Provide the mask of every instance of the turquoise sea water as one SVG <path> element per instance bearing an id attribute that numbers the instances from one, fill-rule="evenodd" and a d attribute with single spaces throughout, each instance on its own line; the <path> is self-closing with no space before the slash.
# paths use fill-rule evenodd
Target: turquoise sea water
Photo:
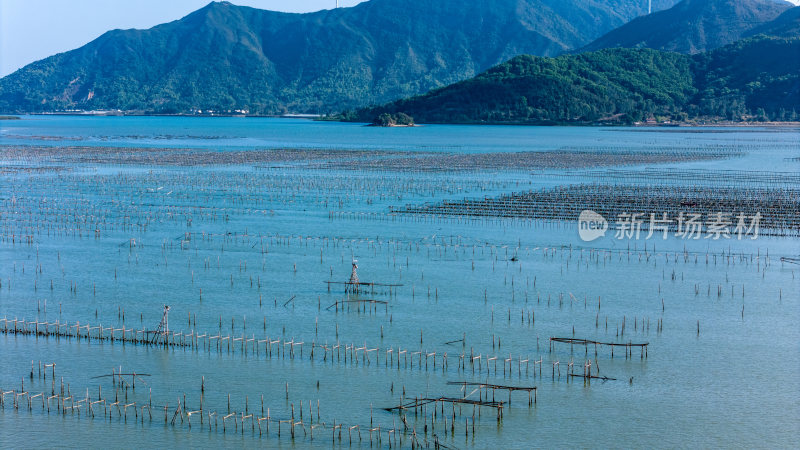
<path id="1" fill-rule="evenodd" d="M 569 183 L 594 182 L 611 169 L 643 173 L 653 169 L 696 170 L 705 175 L 691 184 L 731 185 L 731 174 L 754 176 L 747 184 L 797 189 L 795 183 L 763 180 L 800 175 L 800 130 L 789 128 L 628 129 L 612 128 L 435 126 L 383 129 L 358 125 L 285 119 L 33 116 L 0 123 L 0 318 L 153 330 L 169 304 L 169 330 L 226 337 L 222 348 L 167 349 L 113 342 L 0 334 L 0 390 L 6 393 L 0 415 L 0 441 L 7 447 L 51 446 L 340 447 L 389 446 L 389 429 L 403 435 L 402 447 L 438 442 L 452 448 L 607 447 L 793 447 L 800 436 L 800 346 L 800 266 L 780 258 L 800 258 L 798 238 L 622 240 L 608 236 L 589 243 L 579 240 L 576 223 L 390 215 L 390 207 L 451 199 L 478 198 Z M 220 163 L 186 166 L 168 156 L 197 152 L 368 151 L 357 158 L 380 157 L 381 152 L 461 154 L 571 151 L 616 154 L 680 154 L 707 149 L 731 152 L 730 158 L 588 168 L 447 168 L 391 171 L 344 165 L 325 169 L 292 160 L 219 159 Z M 487 406 L 473 420 L 472 406 L 443 407 L 431 422 L 433 411 L 406 411 L 407 431 L 399 413 L 382 410 L 417 397 L 478 397 L 479 393 L 446 384 L 452 380 L 538 388 L 536 405 L 529 406 L 526 393 L 514 392 L 500 422 Z M 18 392 L 59 392 L 61 376 L 75 398 L 117 398 L 125 404 L 153 405 L 153 419 L 111 412 L 48 414 L 39 397 L 15 410 L 12 399 Z M 647 359 L 638 351 L 598 349 L 547 342 L 552 337 L 574 337 L 614 343 L 649 343 Z M 352 259 L 357 259 L 360 280 L 402 285 L 347 297 L 336 283 L 349 279 Z M 218 412 L 215 429 L 199 423 L 198 416 L 164 424 L 164 405 L 171 417 L 184 396 L 188 409 Z M 98 159 L 115 147 L 159 153 L 150 162 Z M 270 418 L 269 433 L 246 419 L 244 431 L 222 421 L 229 411 Z M 106 375 L 122 367 L 123 373 L 138 372 L 136 390 L 119 390 Z M 336 311 L 327 307 L 342 300 L 378 300 L 373 309 Z M 587 383 L 566 373 L 582 374 L 587 360 L 610 380 Z M 56 386 L 38 376 L 38 363 L 56 363 Z M 286 419 L 299 421 L 301 401 L 305 415 L 292 440 Z M 336 359 L 319 348 L 339 346 Z M 341 440 L 331 427 L 344 423 Z M 496 391 L 496 400 L 508 401 L 508 393 Z M 659 182 L 686 185 L 685 178 Z M 309 403 L 314 412 L 312 440 Z"/>

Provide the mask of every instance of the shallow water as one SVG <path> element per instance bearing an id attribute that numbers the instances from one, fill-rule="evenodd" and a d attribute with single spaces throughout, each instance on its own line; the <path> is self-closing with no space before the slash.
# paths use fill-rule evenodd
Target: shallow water
<path id="1" fill-rule="evenodd" d="M 449 447 L 790 447 L 800 438 L 800 381 L 795 377 L 800 364 L 800 266 L 779 259 L 800 256 L 798 238 L 622 240 L 608 236 L 589 243 L 580 240 L 574 222 L 422 217 L 388 214 L 391 206 L 486 196 L 597 179 L 587 169 L 378 171 L 358 168 L 319 169 L 292 162 L 277 164 L 228 164 L 193 167 L 42 160 L 29 151 L 22 160 L 8 146 L 75 146 L 204 149 L 221 152 L 294 148 L 459 153 L 573 150 L 603 152 L 681 152 L 686 149 L 721 148 L 737 156 L 721 159 L 593 169 L 640 171 L 650 168 L 698 169 L 719 176 L 710 183 L 729 184 L 722 170 L 800 174 L 798 129 L 660 129 L 436 126 L 388 129 L 299 120 L 224 118 L 105 118 L 36 116 L 1 123 L 0 222 L 0 317 L 154 330 L 163 304 L 170 304 L 169 330 L 280 342 L 267 357 L 265 342 L 243 354 L 240 339 L 229 349 L 166 349 L 115 342 L 0 334 L 0 390 L 52 391 L 51 380 L 38 377 L 38 363 L 52 363 L 75 397 L 116 395 L 110 378 L 92 378 L 116 371 L 144 373 L 125 403 L 153 404 L 153 421 L 133 417 L 48 413 L 35 403 L 15 410 L 9 393 L 0 415 L 0 439 L 8 446 L 125 446 L 288 447 L 331 446 L 331 424 L 360 425 L 362 447 L 371 444 L 368 429 L 382 427 L 382 447 L 388 447 L 387 429 L 404 430 L 399 414 L 381 410 L 413 397 L 457 397 L 464 394 L 448 380 L 538 387 L 536 405 L 529 407 L 526 393 L 513 393 L 501 423 L 487 406 L 472 424 L 472 407 L 458 409 L 454 435 L 438 414 L 434 422 L 410 411 L 405 415 L 421 442 L 433 443 L 433 433 Z M 197 421 L 164 425 L 163 407 L 186 399 L 189 410 L 198 409 L 204 376 L 203 409 L 226 415 L 228 410 L 261 413 L 261 395 L 272 420 L 268 434 L 245 422 L 245 430 L 200 427 Z M 379 287 L 356 298 L 388 302 L 368 311 L 326 309 L 345 297 L 341 285 L 326 286 L 326 281 L 346 282 L 355 257 L 360 280 L 403 285 L 391 290 Z M 647 359 L 636 348 L 628 359 L 622 349 L 611 351 L 547 342 L 553 336 L 649 344 Z M 298 414 L 302 400 L 307 427 L 309 401 L 315 413 L 314 439 L 299 428 L 293 441 L 285 422 L 278 438 L 278 421 Z M 587 359 L 612 381 L 568 379 L 568 362 L 579 375 Z M 348 345 L 377 350 L 355 361 L 341 354 Z M 318 346 L 341 344 L 339 357 L 332 361 Z M 386 349 L 408 351 L 389 368 Z M 458 355 L 482 357 L 459 370 Z M 350 446 L 347 428 L 334 445 Z M 286 341 L 302 344 L 291 358 Z M 401 445 L 411 446 L 410 430 Z"/>

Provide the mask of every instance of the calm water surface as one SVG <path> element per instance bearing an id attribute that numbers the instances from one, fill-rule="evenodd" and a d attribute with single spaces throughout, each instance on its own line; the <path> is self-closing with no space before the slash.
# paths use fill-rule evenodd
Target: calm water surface
<path id="1" fill-rule="evenodd" d="M 513 393 L 500 423 L 491 409 L 483 407 L 472 428 L 472 407 L 457 408 L 455 434 L 450 433 L 452 409 L 445 407 L 449 422 L 408 412 L 406 418 L 422 444 L 438 441 L 452 448 L 607 447 L 794 447 L 800 437 L 800 266 L 779 258 L 800 258 L 798 238 L 619 240 L 610 235 L 587 244 L 578 238 L 576 224 L 497 219 L 477 220 L 391 215 L 389 207 L 467 197 L 476 198 L 561 184 L 595 181 L 590 170 L 487 170 L 381 171 L 344 168 L 325 170 L 294 164 L 224 164 L 186 167 L 172 164 L 114 164 L 39 158 L 34 151 L 19 157 L 18 147 L 99 147 L 190 149 L 216 151 L 298 149 L 471 153 L 571 150 L 601 152 L 682 152 L 688 149 L 729 149 L 733 158 L 651 165 L 597 168 L 592 170 L 694 169 L 717 175 L 702 183 L 729 185 L 725 170 L 800 175 L 800 130 L 795 128 L 695 129 L 433 126 L 386 129 L 347 124 L 281 119 L 34 116 L 0 123 L 0 281 L 0 318 L 154 329 L 169 303 L 169 330 L 231 337 L 220 351 L 171 349 L 107 342 L 0 334 L 0 391 L 50 392 L 52 380 L 38 377 L 38 364 L 56 363 L 57 391 L 62 377 L 75 397 L 117 397 L 126 403 L 153 404 L 153 420 L 118 415 L 48 414 L 41 406 L 13 408 L 11 392 L 0 410 L 0 440 L 4 447 L 60 446 L 331 447 L 332 423 L 361 427 L 361 442 L 354 428 L 352 446 L 370 446 L 369 427 L 383 429 L 382 447 L 389 448 L 386 429 L 404 429 L 399 414 L 382 410 L 414 397 L 478 397 L 446 382 L 463 381 L 538 387 L 536 405 L 529 407 L 526 393 Z M 203 379 L 203 409 L 221 413 L 246 411 L 261 416 L 261 396 L 273 422 L 263 436 L 246 421 L 244 430 L 201 427 L 196 415 L 190 424 L 164 425 L 163 410 L 185 400 L 189 410 L 199 409 Z M 623 352 L 548 343 L 553 336 L 649 344 L 647 359 L 636 349 L 628 359 Z M 347 281 L 353 258 L 358 260 L 360 280 L 402 285 L 349 297 L 329 281 Z M 299 428 L 293 441 L 285 422 L 279 438 L 277 421 L 299 416 L 301 401 L 308 429 L 310 403 L 314 413 L 314 439 Z M 120 369 L 144 374 L 132 391 L 117 390 L 107 374 Z M 386 301 L 368 311 L 326 309 L 339 300 Z M 582 373 L 587 359 L 611 380 L 584 383 L 567 372 Z M 355 361 L 341 354 L 350 346 L 375 350 Z M 386 349 L 406 355 L 388 368 Z M 318 348 L 341 344 L 338 359 Z M 457 368 L 460 354 L 482 358 Z M 332 446 L 350 447 L 347 430 Z M 275 342 L 272 356 L 265 355 L 265 338 Z M 300 343 L 291 358 L 286 342 Z M 256 355 L 249 340 L 262 341 Z M 409 430 L 401 445 L 411 446 Z"/>

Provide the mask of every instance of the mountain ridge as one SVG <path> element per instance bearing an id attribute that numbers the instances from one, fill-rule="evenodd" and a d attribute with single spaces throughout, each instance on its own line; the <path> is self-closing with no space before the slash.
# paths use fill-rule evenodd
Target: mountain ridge
<path id="1" fill-rule="evenodd" d="M 554 55 L 585 44 L 609 30 L 644 12 L 645 3 L 633 0 L 476 0 L 467 9 L 457 0 L 436 0 L 402 3 L 390 0 L 374 0 L 352 7 L 302 14 L 282 13 L 214 2 L 182 18 L 144 30 L 111 30 L 82 47 L 40 60 L 0 79 L 0 111 L 48 111 L 70 109 L 120 109 L 171 113 L 198 110 L 244 110 L 260 114 L 278 114 L 288 112 L 328 112 L 374 104 L 417 94 L 467 78 L 520 53 Z M 654 8 L 671 6 L 677 0 L 655 0 Z"/>
<path id="2" fill-rule="evenodd" d="M 770 22 L 763 24 L 748 31 L 743 36 L 750 37 L 760 34 L 764 34 L 772 36 L 788 38 L 795 36 L 800 36 L 800 6 L 796 6 L 785 11 L 779 16 Z"/>
<path id="3" fill-rule="evenodd" d="M 646 48 L 692 54 L 715 49 L 734 42 L 744 37 L 747 31 L 771 21 L 793 7 L 787 2 L 778 2 L 774 0 L 683 0 L 671 8 L 637 18 L 611 31 L 581 49 L 577 52 L 594 51 L 606 48 Z"/>

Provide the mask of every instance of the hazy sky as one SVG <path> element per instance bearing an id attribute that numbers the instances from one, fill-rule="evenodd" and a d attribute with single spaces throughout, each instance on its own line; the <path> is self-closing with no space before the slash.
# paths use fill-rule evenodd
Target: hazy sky
<path id="1" fill-rule="evenodd" d="M 149 28 L 158 24 L 178 19 L 208 4 L 212 0 L 0 0 L 0 78 L 30 63 L 54 54 L 82 46 L 110 29 Z M 292 12 L 306 12 L 334 8 L 337 0 L 230 0 L 231 3 L 265 9 Z M 339 0 L 340 7 L 352 6 L 364 0 Z"/>

